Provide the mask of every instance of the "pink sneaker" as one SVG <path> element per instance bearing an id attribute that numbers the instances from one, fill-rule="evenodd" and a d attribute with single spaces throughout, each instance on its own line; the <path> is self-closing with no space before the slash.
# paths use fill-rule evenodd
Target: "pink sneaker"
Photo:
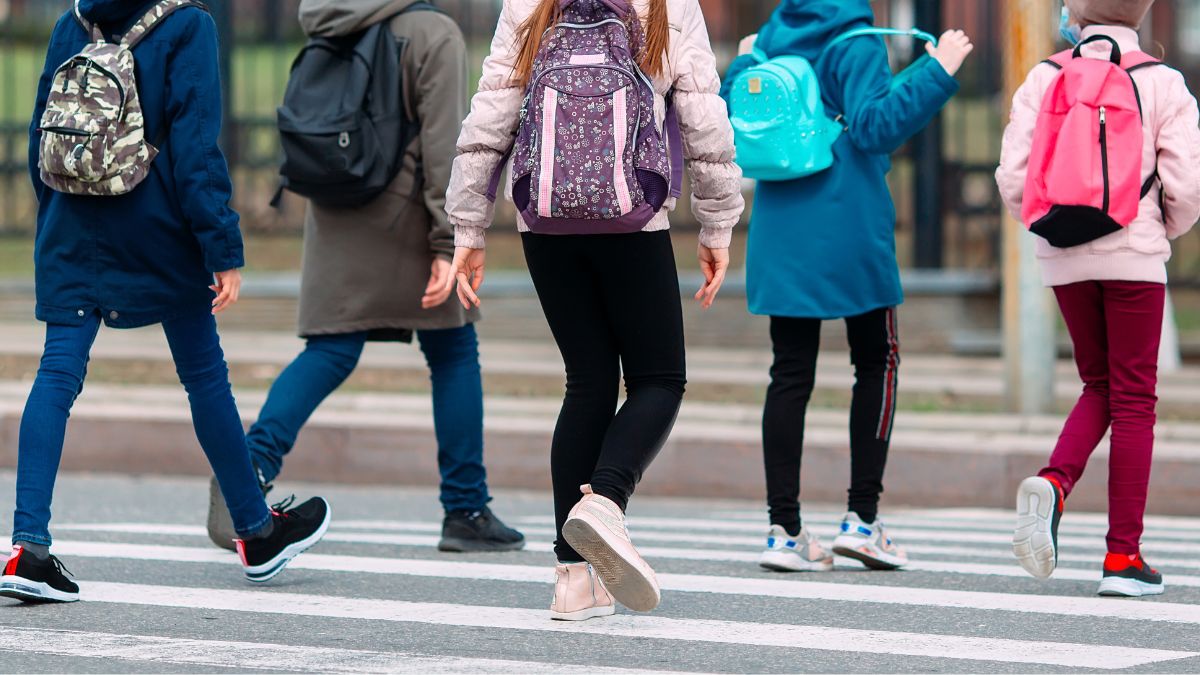
<path id="1" fill-rule="evenodd" d="M 597 577 L 591 565 L 585 562 L 566 564 L 562 563 L 556 564 L 556 579 L 554 597 L 550 609 L 551 619 L 563 621 L 580 621 L 596 617 L 610 616 L 615 613 L 614 600 Z"/>
<path id="2" fill-rule="evenodd" d="M 618 602 L 636 611 L 650 611 L 659 605 L 661 595 L 654 571 L 636 550 L 630 540 L 623 512 L 612 500 L 593 493 L 589 484 L 580 487 L 584 496 L 571 511 L 564 525 L 562 534 L 567 543 L 591 564 L 607 589 Z"/>

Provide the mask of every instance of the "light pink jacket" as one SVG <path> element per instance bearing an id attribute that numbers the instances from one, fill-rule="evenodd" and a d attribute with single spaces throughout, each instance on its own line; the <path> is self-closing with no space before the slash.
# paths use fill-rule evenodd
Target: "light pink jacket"
<path id="1" fill-rule="evenodd" d="M 1200 217 L 1200 111 L 1180 72 L 1161 65 L 1135 70 L 1132 74 L 1139 91 L 1144 114 L 1145 139 L 1142 166 L 1143 181 L 1151 176 L 1157 166 L 1160 180 L 1141 203 L 1137 218 L 1128 228 L 1081 246 L 1063 249 L 1053 247 L 1045 240 L 1037 237 L 1037 252 L 1045 285 L 1056 286 L 1091 280 L 1116 280 L 1167 283 L 1166 264 L 1172 254 L 1169 241 L 1187 233 Z M 1012 215 L 1019 220 L 1032 139 L 1042 99 L 1057 72 L 1052 66 L 1041 64 L 1035 67 L 1014 97 L 1010 122 L 1004 134 L 1000 166 L 995 176 L 1003 199 Z M 1083 31 L 1084 38 L 1101 33 L 1116 39 L 1123 53 L 1140 49 L 1136 31 L 1125 27 L 1090 26 Z M 1104 43 L 1085 46 L 1084 55 L 1107 59 L 1110 47 Z"/>
<path id="2" fill-rule="evenodd" d="M 657 122 L 661 128 L 665 115 L 665 95 L 672 90 L 680 121 L 684 153 L 691 183 L 693 212 L 702 227 L 700 242 L 711 248 L 728 248 L 732 231 L 744 210 L 740 169 L 734 162 L 733 134 L 724 101 L 719 96 L 720 81 L 702 12 L 697 0 L 667 0 L 670 35 L 665 73 L 655 78 Z M 494 207 L 486 196 L 490 177 L 515 137 L 524 90 L 513 78 L 513 68 L 519 49 L 519 27 L 538 5 L 538 0 L 504 0 L 502 12 L 471 110 L 462 127 L 447 196 L 446 212 L 455 228 L 457 247 L 484 248 L 485 229 L 492 223 Z M 670 201 L 643 230 L 650 231 L 669 229 L 667 213 L 675 204 Z M 632 0 L 639 16 L 647 16 L 648 0 Z M 520 231 L 528 229 L 518 218 Z"/>

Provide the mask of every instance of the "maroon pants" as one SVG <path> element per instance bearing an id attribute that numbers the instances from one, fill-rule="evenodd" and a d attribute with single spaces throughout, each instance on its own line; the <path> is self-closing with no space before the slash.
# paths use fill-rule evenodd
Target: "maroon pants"
<path id="1" fill-rule="evenodd" d="M 1109 511 L 1108 551 L 1115 553 L 1138 554 L 1150 473 L 1156 416 L 1157 367 L 1165 298 L 1165 285 L 1152 283 L 1113 281 L 1088 281 L 1053 288 L 1074 345 L 1075 360 L 1083 383 L 1083 393 L 1067 420 L 1048 466 L 1040 472 L 1040 476 L 1056 479 L 1068 495 L 1082 475 L 1088 459 L 1111 426 L 1108 493 Z"/>

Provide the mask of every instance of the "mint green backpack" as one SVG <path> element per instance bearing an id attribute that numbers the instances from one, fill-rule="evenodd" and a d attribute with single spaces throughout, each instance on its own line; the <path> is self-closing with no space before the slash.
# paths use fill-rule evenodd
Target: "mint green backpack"
<path id="1" fill-rule="evenodd" d="M 818 78 L 811 63 L 801 56 L 784 56 L 768 59 L 765 53 L 755 47 L 751 54 L 758 63 L 742 72 L 732 84 L 730 96 L 731 123 L 734 131 L 738 162 L 746 177 L 764 181 L 787 181 L 819 173 L 833 165 L 833 144 L 846 128 L 841 114 L 831 119 L 826 113 Z M 886 28 L 861 28 L 839 35 L 826 46 L 825 51 L 847 40 L 868 35 L 907 36 L 937 44 L 936 37 L 916 29 L 905 31 Z"/>

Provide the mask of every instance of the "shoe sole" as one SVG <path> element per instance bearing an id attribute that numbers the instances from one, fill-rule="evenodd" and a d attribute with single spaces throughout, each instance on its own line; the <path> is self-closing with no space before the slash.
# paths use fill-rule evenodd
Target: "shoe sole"
<path id="1" fill-rule="evenodd" d="M 1164 584 L 1152 584 L 1138 580 L 1119 577 L 1105 577 L 1099 585 L 1098 595 L 1108 597 L 1139 597 L 1164 594 L 1165 589 Z"/>
<path id="2" fill-rule="evenodd" d="M 661 597 L 658 585 L 653 575 L 653 571 L 631 544 L 610 535 L 608 528 L 597 522 L 586 511 L 568 519 L 563 527 L 562 536 L 593 568 L 611 595 L 623 605 L 639 612 L 651 611 L 659 604 Z"/>
<path id="3" fill-rule="evenodd" d="M 582 621 L 594 618 L 610 616 L 615 615 L 615 606 L 609 605 L 607 606 L 592 607 L 572 612 L 557 612 L 551 609 L 550 614 L 551 620 L 560 621 Z"/>
<path id="4" fill-rule="evenodd" d="M 759 559 L 759 566 L 770 571 L 781 572 L 824 572 L 833 570 L 833 560 L 813 561 L 806 560 L 795 554 L 782 551 L 765 551 Z"/>
<path id="5" fill-rule="evenodd" d="M 210 501 L 207 520 L 207 532 L 210 539 L 215 546 L 227 550 L 236 552 L 236 542 L 237 535 L 233 526 L 231 517 L 215 479 L 210 479 Z"/>
<path id="6" fill-rule="evenodd" d="M 1022 481 L 1018 489 L 1016 501 L 1017 523 L 1013 539 L 1013 552 L 1021 566 L 1031 575 L 1039 579 L 1047 579 L 1053 574 L 1057 563 L 1056 549 L 1052 530 L 1056 498 L 1054 485 L 1049 481 L 1038 477 L 1031 477 Z"/>
<path id="7" fill-rule="evenodd" d="M 36 582 L 12 575 L 6 575 L 0 578 L 0 597 L 6 597 L 28 603 L 64 603 L 75 602 L 79 600 L 79 594 L 60 591 L 43 582 Z"/>
<path id="8" fill-rule="evenodd" d="M 446 538 L 438 542 L 437 550 L 444 552 L 462 553 L 467 552 L 502 552 L 523 550 L 526 544 L 525 540 L 514 542 L 500 542 L 454 538 Z"/>
<path id="9" fill-rule="evenodd" d="M 319 542 L 325 534 L 331 521 L 332 510 L 326 501 L 326 515 L 320 527 L 309 537 L 289 545 L 279 554 L 268 562 L 258 566 L 243 568 L 246 577 L 250 582 L 261 583 L 268 581 L 281 573 L 292 560 Z M 266 570 L 261 572 L 256 570 Z"/>
<path id="10" fill-rule="evenodd" d="M 839 544 L 835 541 L 832 549 L 834 554 L 858 561 L 871 570 L 882 571 L 891 571 L 901 569 L 908 561 L 898 557 L 868 546 L 850 546 L 845 543 Z"/>

